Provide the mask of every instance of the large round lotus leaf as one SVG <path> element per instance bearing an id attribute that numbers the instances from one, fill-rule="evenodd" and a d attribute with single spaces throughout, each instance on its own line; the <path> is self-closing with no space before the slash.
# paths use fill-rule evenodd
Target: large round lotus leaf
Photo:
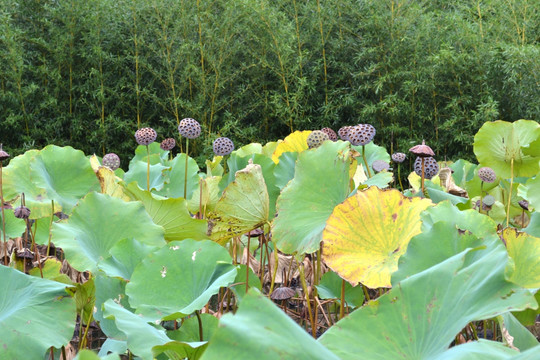
<path id="1" fill-rule="evenodd" d="M 445 221 L 451 224 L 453 228 L 457 228 L 466 231 L 470 232 L 479 238 L 484 238 L 492 235 L 496 235 L 497 225 L 492 219 L 473 210 L 467 210 L 461 211 L 456 207 L 452 205 L 450 201 L 443 201 L 432 207 L 422 214 L 422 232 L 426 232 L 436 223 L 440 221 Z"/>
<path id="2" fill-rule="evenodd" d="M 529 307 L 536 307 L 536 302 L 530 292 L 504 279 L 504 271 L 507 260 L 507 253 L 501 242 L 488 245 L 485 249 L 479 250 L 483 256 L 476 261 L 467 265 L 466 258 L 470 250 L 466 250 L 422 272 L 403 280 L 384 295 L 362 307 L 337 323 L 320 337 L 319 341 L 342 359 L 438 359 L 446 352 L 458 333 L 471 321 L 488 319 L 514 309 L 519 310 Z"/>
<path id="3" fill-rule="evenodd" d="M 274 220 L 272 226 L 273 241 L 279 250 L 287 254 L 296 254 L 300 256 L 305 253 L 311 253 L 318 250 L 322 237 L 322 232 L 328 218 L 336 205 L 342 202 L 347 196 L 349 192 L 349 142 L 336 142 L 326 141 L 320 147 L 300 153 L 297 160 L 294 177 L 283 190 L 277 202 L 278 215 Z"/>
<path id="4" fill-rule="evenodd" d="M 213 211 L 220 197 L 221 191 L 220 193 L 219 184 L 222 178 L 221 176 L 207 176 L 206 178 L 200 179 L 199 187 L 196 188 L 191 198 L 187 204 L 188 209 L 191 213 L 195 214 L 201 210 L 205 214 L 208 212 Z M 202 194 L 200 193 L 202 188 Z"/>
<path id="5" fill-rule="evenodd" d="M 237 155 L 235 156 L 244 157 L 249 156 L 255 154 L 262 154 L 262 152 L 263 148 L 261 144 L 257 143 L 252 143 L 245 145 L 238 149 L 232 152 L 234 153 L 231 153 Z"/>
<path id="6" fill-rule="evenodd" d="M 141 189 L 133 183 L 128 186 L 128 190 L 134 199 L 141 201 L 155 224 L 162 226 L 165 232 L 164 237 L 166 241 L 182 240 L 188 238 L 192 238 L 197 240 L 209 238 L 206 234 L 207 228 L 207 221 L 193 218 L 187 210 L 187 202 L 182 198 L 163 198 Z"/>
<path id="7" fill-rule="evenodd" d="M 367 190 L 358 193 L 336 207 L 328 220 L 323 233 L 323 258 L 326 264 L 354 286 L 359 282 L 371 288 L 390 287 L 390 276 L 396 270 L 399 257 L 404 254 L 411 238 L 419 233 L 421 225 L 420 213 L 431 205 L 431 201 L 426 199 L 404 197 L 398 190 L 382 190 L 372 187 Z"/>
<path id="8" fill-rule="evenodd" d="M 148 147 L 148 151 L 147 150 L 146 146 L 142 145 L 137 146 L 135 151 L 135 155 L 131 161 L 141 161 L 147 164 L 148 152 L 150 152 L 150 161 L 151 165 L 160 163 L 163 164 L 168 160 L 168 151 L 165 151 L 160 148 L 160 143 L 156 142 L 152 142 Z"/>
<path id="9" fill-rule="evenodd" d="M 300 153 L 308 149 L 307 140 L 308 137 L 311 132 L 310 129 L 306 131 L 296 131 L 289 135 L 281 142 L 277 146 L 274 151 L 272 155 L 272 159 L 275 163 L 279 163 L 279 158 L 283 153 L 288 152 L 296 152 Z"/>
<path id="10" fill-rule="evenodd" d="M 220 320 L 218 329 L 212 338 L 201 360 L 209 360 L 220 359 L 224 360 L 249 359 L 267 360 L 282 359 L 308 359 L 333 360 L 339 358 L 315 340 L 303 329 L 268 299 L 254 290 L 250 290 L 240 303 L 238 310 L 234 315 L 230 313 L 223 316 Z"/>
<path id="11" fill-rule="evenodd" d="M 327 271 L 322 277 L 319 285 L 316 285 L 319 298 L 324 299 L 337 299 L 338 303 L 341 301 L 341 289 L 343 280 L 341 278 L 338 274 L 332 271 Z M 345 285 L 345 304 L 352 307 L 357 307 L 362 305 L 364 301 L 364 294 L 362 286 L 351 286 L 348 282 Z"/>
<path id="12" fill-rule="evenodd" d="M 373 176 L 362 182 L 362 185 L 364 185 L 368 187 L 373 186 L 375 186 L 381 189 L 387 188 L 392 181 L 394 180 L 392 172 L 384 171 L 373 175 Z"/>
<path id="13" fill-rule="evenodd" d="M 398 270 L 392 274 L 392 283 L 393 285 L 413 275 L 421 272 L 467 249 L 478 249 L 493 241 L 500 242 L 498 235 L 491 235 L 485 238 L 479 238 L 469 232 L 458 229 L 455 224 L 450 221 L 439 221 L 421 233 L 412 238 L 407 248 L 407 251 L 399 260 Z M 474 261 L 474 256 L 482 253 L 474 252 L 470 252 L 467 260 Z"/>
<path id="14" fill-rule="evenodd" d="M 540 175 L 537 175 L 535 178 L 529 179 L 523 187 L 525 193 L 524 196 L 528 201 L 530 206 L 540 211 Z"/>
<path id="15" fill-rule="evenodd" d="M 76 269 L 80 271 L 96 271 L 100 263 L 111 256 L 110 250 L 117 242 L 123 239 L 134 239 L 149 246 L 161 246 L 165 244 L 163 237 L 163 228 L 153 223 L 151 219 L 140 202 L 126 202 L 122 200 L 98 193 L 90 193 L 83 199 L 79 203 L 67 221 L 53 224 L 53 243 L 62 248 L 69 263 Z"/>
<path id="16" fill-rule="evenodd" d="M 8 267 L 0 266 L 0 358 L 8 360 L 31 359 L 41 359 L 51 346 L 58 348 L 68 344 L 73 335 L 76 317 L 76 307 L 73 298 L 69 297 L 65 291 L 66 285 L 57 282 L 30 276 Z"/>
<path id="17" fill-rule="evenodd" d="M 366 144 L 364 149 L 367 162 L 367 164 L 371 169 L 373 162 L 377 160 L 381 160 L 386 162 L 390 162 L 390 156 L 385 147 L 377 145 L 371 142 Z M 362 150 L 362 146 L 350 146 L 354 149 L 360 154 L 356 157 L 359 162 L 357 163 L 362 164 L 365 170 L 365 162 L 363 161 Z M 372 175 L 374 170 L 371 170 Z"/>
<path id="18" fill-rule="evenodd" d="M 161 319 L 176 319 L 191 314 L 196 310 L 200 310 L 219 289 L 234 281 L 237 272 L 227 250 L 213 241 L 197 241 L 188 239 L 182 241 L 172 242 L 153 253 L 149 254 L 135 270 L 126 289 L 130 303 L 137 311 L 154 320 Z"/>
<path id="19" fill-rule="evenodd" d="M 148 185 L 148 180 L 147 176 L 148 170 L 148 165 L 146 161 L 136 161 L 132 160 L 129 165 L 129 170 L 125 173 L 124 178 L 125 183 L 130 184 L 128 183 L 136 182 L 140 188 L 147 189 Z M 157 191 L 162 190 L 165 184 L 165 177 L 164 173 L 168 168 L 160 163 L 150 165 L 150 174 L 149 181 L 150 190 L 155 190 Z"/>
<path id="20" fill-rule="evenodd" d="M 12 238 L 20 237 L 24 232 L 26 228 L 26 224 L 24 220 L 16 218 L 12 209 L 4 209 L 5 221 L 5 230 L 7 239 Z M 2 227 L 0 224 L 0 239 L 3 239 L 3 234 Z M 0 223 L 1 221 L 1 212 L 0 215 Z"/>
<path id="21" fill-rule="evenodd" d="M 239 236 L 247 232 L 264 225 L 268 222 L 269 206 L 269 199 L 266 185 L 263 176 L 261 166 L 257 164 L 250 164 L 244 169 L 236 172 L 236 180 L 227 186 L 222 196 L 216 205 L 214 211 L 208 216 L 213 225 L 211 237 L 212 239 L 221 243 L 227 242 L 232 237 Z"/>
<path id="22" fill-rule="evenodd" d="M 512 123 L 503 121 L 487 122 L 483 125 L 475 136 L 474 141 L 474 152 L 480 164 L 490 167 L 495 171 L 498 176 L 505 178 L 511 178 L 511 161 L 513 158 L 513 177 L 524 177 L 533 176 L 537 174 L 539 170 L 540 152 L 540 147 L 536 147 L 535 151 L 527 151 L 526 155 L 524 151 L 529 150 L 529 145 L 540 137 L 540 123 L 530 120 L 519 120 Z"/>
<path id="23" fill-rule="evenodd" d="M 259 154 L 255 154 L 243 157 L 233 154 L 232 153 L 227 162 L 229 172 L 223 178 L 220 184 L 220 188 L 223 190 L 227 186 L 233 181 L 235 180 L 236 172 L 245 168 L 251 161 L 253 164 L 257 164 L 261 166 L 262 173 L 267 190 L 269 199 L 269 221 L 275 216 L 275 206 L 276 200 L 279 195 L 280 191 L 276 184 L 276 179 L 274 173 L 274 169 L 276 165 L 269 157 Z"/>
<path id="24" fill-rule="evenodd" d="M 502 233 L 502 237 L 506 243 L 508 254 L 511 260 L 508 264 L 506 275 L 506 279 L 526 288 L 540 288 L 540 238 L 531 236 L 526 233 L 518 231 L 513 228 L 506 228 Z"/>
<path id="25" fill-rule="evenodd" d="M 131 311 L 133 310 L 129 305 L 129 303 L 125 294 L 125 288 L 127 281 L 121 278 L 105 276 L 101 273 L 98 273 L 95 277 L 96 292 L 95 293 L 95 310 L 94 317 L 99 323 L 100 328 L 108 338 L 120 341 L 125 341 L 126 337 L 124 333 L 117 328 L 114 320 L 105 318 L 103 315 L 103 305 L 107 300 L 112 299 L 123 307 Z"/>
<path id="26" fill-rule="evenodd" d="M 165 352 L 170 359 L 182 359 L 190 356 L 195 352 L 198 347 L 205 345 L 205 343 L 199 342 L 190 343 L 173 341 L 166 335 L 165 331 L 161 326 L 148 324 L 147 320 L 131 312 L 109 298 L 104 304 L 104 314 L 108 319 L 113 319 L 116 325 L 125 335 L 127 339 L 127 344 L 130 351 L 144 360 L 152 360 L 159 354 Z M 160 347 L 167 346 L 164 348 Z"/>
<path id="27" fill-rule="evenodd" d="M 44 217 L 50 217 L 51 213 L 51 201 L 47 196 L 46 190 L 37 186 L 29 175 L 30 162 L 39 154 L 39 150 L 30 150 L 20 155 L 11 160 L 8 166 L 3 169 L 3 184 L 4 198 L 6 201 L 16 199 L 23 193 L 25 194 L 26 206 L 31 210 L 30 219 L 38 219 Z M 55 205 L 55 211 L 60 211 L 61 208 L 57 202 Z"/>
<path id="28" fill-rule="evenodd" d="M 279 157 L 279 161 L 274 170 L 274 174 L 276 181 L 276 185 L 280 190 L 284 188 L 290 180 L 294 177 L 296 161 L 298 157 L 298 152 L 286 152 Z"/>
<path id="29" fill-rule="evenodd" d="M 161 191 L 157 192 L 159 194 L 171 198 L 177 198 L 184 197 L 184 188 L 186 168 L 185 166 L 186 160 L 186 155 L 182 153 L 177 155 L 173 160 L 168 163 L 171 168 L 167 175 L 167 182 Z M 188 156 L 186 199 L 190 199 L 194 191 L 199 185 L 199 178 L 198 174 L 199 168 L 195 160 Z"/>
<path id="30" fill-rule="evenodd" d="M 95 190 L 99 190 L 99 182 L 92 168 L 89 160 L 82 151 L 73 149 L 72 147 L 60 147 L 53 145 L 49 145 L 40 151 L 30 163 L 30 177 L 36 186 L 45 189 L 48 197 L 61 205 L 63 212 L 70 213 L 72 208 L 76 205 L 80 198 L 84 197 L 88 193 Z"/>

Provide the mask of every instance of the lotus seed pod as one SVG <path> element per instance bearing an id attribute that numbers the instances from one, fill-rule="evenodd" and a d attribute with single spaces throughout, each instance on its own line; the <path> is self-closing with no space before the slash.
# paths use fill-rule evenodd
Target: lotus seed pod
<path id="1" fill-rule="evenodd" d="M 176 142 L 174 138 L 166 138 L 161 142 L 160 147 L 162 150 L 169 151 L 173 149 L 176 145 Z"/>
<path id="2" fill-rule="evenodd" d="M 2 161 L 7 159 L 11 156 L 9 154 L 2 149 L 2 144 L 0 144 L 0 161 Z"/>
<path id="3" fill-rule="evenodd" d="M 14 216 L 17 218 L 21 219 L 25 219 L 25 220 L 29 218 L 31 212 L 29 208 L 25 206 L 18 206 L 14 211 Z"/>
<path id="4" fill-rule="evenodd" d="M 114 171 L 120 167 L 120 158 L 114 153 L 109 153 L 104 156 L 102 160 L 102 165 L 108 167 L 112 170 Z"/>
<path id="5" fill-rule="evenodd" d="M 359 145 L 366 145 L 372 141 L 376 133 L 375 129 L 372 125 L 366 124 L 360 124 L 349 129 L 348 138 L 352 145 L 358 146 Z"/>
<path id="6" fill-rule="evenodd" d="M 362 130 L 365 137 L 369 139 L 368 143 L 372 141 L 374 138 L 376 134 L 376 130 L 375 127 L 370 124 L 361 124 L 357 125 L 360 126 Z"/>
<path id="7" fill-rule="evenodd" d="M 386 161 L 382 160 L 376 160 L 372 163 L 372 167 L 374 171 L 378 173 L 379 172 L 386 170 L 388 170 L 390 167 L 388 163 Z"/>
<path id="8" fill-rule="evenodd" d="M 156 140 L 157 136 L 157 134 L 155 130 L 151 128 L 142 128 L 138 130 L 137 130 L 135 134 L 135 138 L 138 144 L 146 146 L 150 144 Z"/>
<path id="9" fill-rule="evenodd" d="M 321 131 L 328 135 L 329 139 L 334 142 L 338 140 L 338 136 L 335 131 L 330 128 L 326 127 L 324 128 L 322 128 Z"/>
<path id="10" fill-rule="evenodd" d="M 344 126 L 338 130 L 338 134 L 340 138 L 344 141 L 348 141 L 348 136 L 349 130 L 353 127 L 351 126 Z"/>
<path id="11" fill-rule="evenodd" d="M 493 206 L 495 202 L 495 198 L 491 195 L 487 195 L 483 198 L 482 203 L 489 207 Z"/>
<path id="12" fill-rule="evenodd" d="M 496 179 L 496 175 L 493 169 L 489 167 L 483 167 L 478 170 L 478 175 L 480 179 L 484 182 L 489 183 L 493 183 Z"/>
<path id="13" fill-rule="evenodd" d="M 439 167 L 436 160 L 432 157 L 424 157 L 424 176 L 426 179 L 430 179 L 434 177 L 439 171 Z M 422 172 L 422 167 L 421 163 L 422 159 L 421 157 L 417 157 L 414 164 L 414 170 L 417 175 L 421 176 Z"/>
<path id="14" fill-rule="evenodd" d="M 528 212 L 529 208 L 529 202 L 526 200 L 520 200 L 522 201 L 518 201 L 518 203 L 523 210 L 527 210 Z"/>
<path id="15" fill-rule="evenodd" d="M 224 156 L 230 154 L 234 149 L 234 143 L 229 138 L 225 137 L 221 137 L 214 140 L 213 145 L 213 149 L 214 153 L 218 156 Z"/>
<path id="16" fill-rule="evenodd" d="M 307 144 L 310 149 L 313 148 L 319 147 L 325 140 L 329 140 L 329 136 L 325 133 L 323 131 L 315 130 L 310 133 L 307 139 Z"/>
<path id="17" fill-rule="evenodd" d="M 392 160 L 397 163 L 402 163 L 406 158 L 406 154 L 399 152 L 398 152 L 391 155 Z"/>
<path id="18" fill-rule="evenodd" d="M 419 157 L 432 157 L 435 155 L 433 151 L 430 147 L 426 145 L 424 140 L 423 140 L 421 145 L 417 145 L 409 149 L 410 152 Z"/>
<path id="19" fill-rule="evenodd" d="M 189 139 L 194 139 L 200 136 L 201 132 L 201 127 L 199 123 L 195 120 L 191 118 L 185 118 L 180 121 L 179 127 L 178 125 L 178 130 L 181 136 L 182 136 Z"/>

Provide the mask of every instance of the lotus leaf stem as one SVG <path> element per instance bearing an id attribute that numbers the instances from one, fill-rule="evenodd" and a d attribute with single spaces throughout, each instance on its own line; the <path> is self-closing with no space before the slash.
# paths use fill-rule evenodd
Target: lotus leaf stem
<path id="1" fill-rule="evenodd" d="M 425 177 L 425 164 L 424 157 L 422 157 L 421 160 L 421 187 L 422 197 L 424 197 L 425 193 L 424 181 Z"/>
<path id="2" fill-rule="evenodd" d="M 199 332 L 199 338 L 201 342 L 204 341 L 203 338 L 203 329 L 202 322 L 199 311 L 197 310 L 195 310 L 195 314 L 197 318 L 198 322 Z M 247 282 L 246 285 L 247 287 Z"/>
<path id="3" fill-rule="evenodd" d="M 340 318 L 341 320 L 344 316 L 344 312 L 345 294 L 345 281 L 346 280 L 342 279 L 341 289 L 340 306 Z"/>
<path id="4" fill-rule="evenodd" d="M 368 289 L 363 283 L 362 286 L 364 294 L 366 301 L 370 301 L 371 300 L 369 294 Z"/>
<path id="5" fill-rule="evenodd" d="M 311 323 L 312 331 L 313 336 L 315 337 L 316 332 L 313 315 L 312 313 L 310 301 L 310 297 L 309 293 L 305 276 L 304 265 L 302 262 L 299 266 L 300 275 L 302 286 L 304 293 L 308 311 L 310 323 Z"/>
<path id="6" fill-rule="evenodd" d="M 186 138 L 186 151 L 185 155 L 186 155 L 185 165 L 185 169 L 184 188 L 184 199 L 186 199 L 187 201 L 186 195 L 187 197 L 187 174 L 188 170 L 189 148 L 189 138 Z"/>
<path id="7" fill-rule="evenodd" d="M 52 234 L 52 227 L 54 216 L 54 200 L 51 200 L 51 216 L 49 224 L 48 244 L 47 248 L 46 257 L 50 255 L 50 249 Z"/>
<path id="8" fill-rule="evenodd" d="M 480 197 L 480 202 L 479 209 L 479 213 L 482 213 L 483 207 L 483 185 L 484 181 L 481 181 L 481 185 L 480 190 L 481 190 Z"/>
<path id="9" fill-rule="evenodd" d="M 247 242 L 247 253 L 246 268 L 246 272 L 245 291 L 247 295 L 247 293 L 249 289 L 249 280 L 248 282 L 249 276 L 250 258 L 251 257 L 250 246 L 250 238 L 251 238 L 248 233 Z"/>
<path id="10" fill-rule="evenodd" d="M 362 145 L 362 156 L 367 170 L 368 176 L 368 178 L 370 178 L 372 177 L 370 169 L 368 163 L 366 159 L 365 152 L 365 145 Z"/>
<path id="11" fill-rule="evenodd" d="M 398 178 L 402 193 L 404 190 L 400 174 L 400 163 L 398 163 Z"/>
<path id="12" fill-rule="evenodd" d="M 273 291 L 275 283 L 275 280 L 277 272 L 279 260 L 278 253 L 278 251 L 275 247 L 274 251 L 274 255 L 275 259 L 274 267 L 272 275 L 271 285 L 270 288 L 269 293 L 270 295 Z"/>
<path id="13" fill-rule="evenodd" d="M 3 178 L 2 171 L 3 166 L 2 164 L 2 160 L 0 160 L 0 204 L 2 220 L 2 232 L 3 238 L 4 260 L 4 265 L 8 266 L 7 247 L 6 235 L 5 226 L 4 202 L 2 184 L 2 176 Z"/>
<path id="14" fill-rule="evenodd" d="M 507 209 L 507 226 L 509 226 L 510 210 L 511 201 L 513 185 L 513 180 L 514 162 L 514 158 L 511 158 L 511 171 L 510 186 L 508 198 Z"/>
<path id="15" fill-rule="evenodd" d="M 150 191 L 150 158 L 149 147 L 150 146 L 146 145 L 147 153 L 147 191 Z"/>

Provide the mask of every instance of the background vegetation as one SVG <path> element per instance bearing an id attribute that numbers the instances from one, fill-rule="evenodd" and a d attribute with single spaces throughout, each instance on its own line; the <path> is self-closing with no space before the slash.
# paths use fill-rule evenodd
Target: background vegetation
<path id="1" fill-rule="evenodd" d="M 2 0 L 0 8 L 0 132 L 3 145 L 12 155 L 47 144 L 70 145 L 90 153 L 118 152 L 124 160 L 131 156 L 135 145 L 133 134 L 138 127 L 151 126 L 158 130 L 159 140 L 177 134 L 176 125 L 184 116 L 200 120 L 205 134 L 194 146 L 201 158 L 209 154 L 211 141 L 218 135 L 231 137 L 237 144 L 281 138 L 293 130 L 341 126 L 368 122 L 378 129 L 376 141 L 391 150 L 405 150 L 424 137 L 441 158 L 472 157 L 472 137 L 486 120 L 540 119 L 540 3 L 535 0 L 460 0 L 456 1 L 422 0 L 213 0 Z"/>

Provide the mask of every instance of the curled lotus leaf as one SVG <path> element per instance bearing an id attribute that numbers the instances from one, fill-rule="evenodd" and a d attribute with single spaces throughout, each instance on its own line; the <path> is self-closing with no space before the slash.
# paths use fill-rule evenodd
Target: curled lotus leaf
<path id="1" fill-rule="evenodd" d="M 311 131 L 295 131 L 286 137 L 283 141 L 278 144 L 273 153 L 272 159 L 275 163 L 279 163 L 279 158 L 283 153 L 288 152 L 297 152 L 299 153 L 303 151 L 308 150 L 307 139 Z"/>
<path id="2" fill-rule="evenodd" d="M 392 273 L 397 270 L 398 261 L 401 255 L 405 253 L 410 239 L 421 232 L 421 222 L 420 213 L 432 204 L 430 200 L 417 198 L 406 198 L 397 190 L 381 190 L 376 187 L 371 187 L 364 191 L 358 192 L 336 207 L 328 220 L 323 233 L 323 258 L 326 264 L 354 286 L 360 282 L 371 288 L 386 287 L 391 287 L 390 278 Z"/>

